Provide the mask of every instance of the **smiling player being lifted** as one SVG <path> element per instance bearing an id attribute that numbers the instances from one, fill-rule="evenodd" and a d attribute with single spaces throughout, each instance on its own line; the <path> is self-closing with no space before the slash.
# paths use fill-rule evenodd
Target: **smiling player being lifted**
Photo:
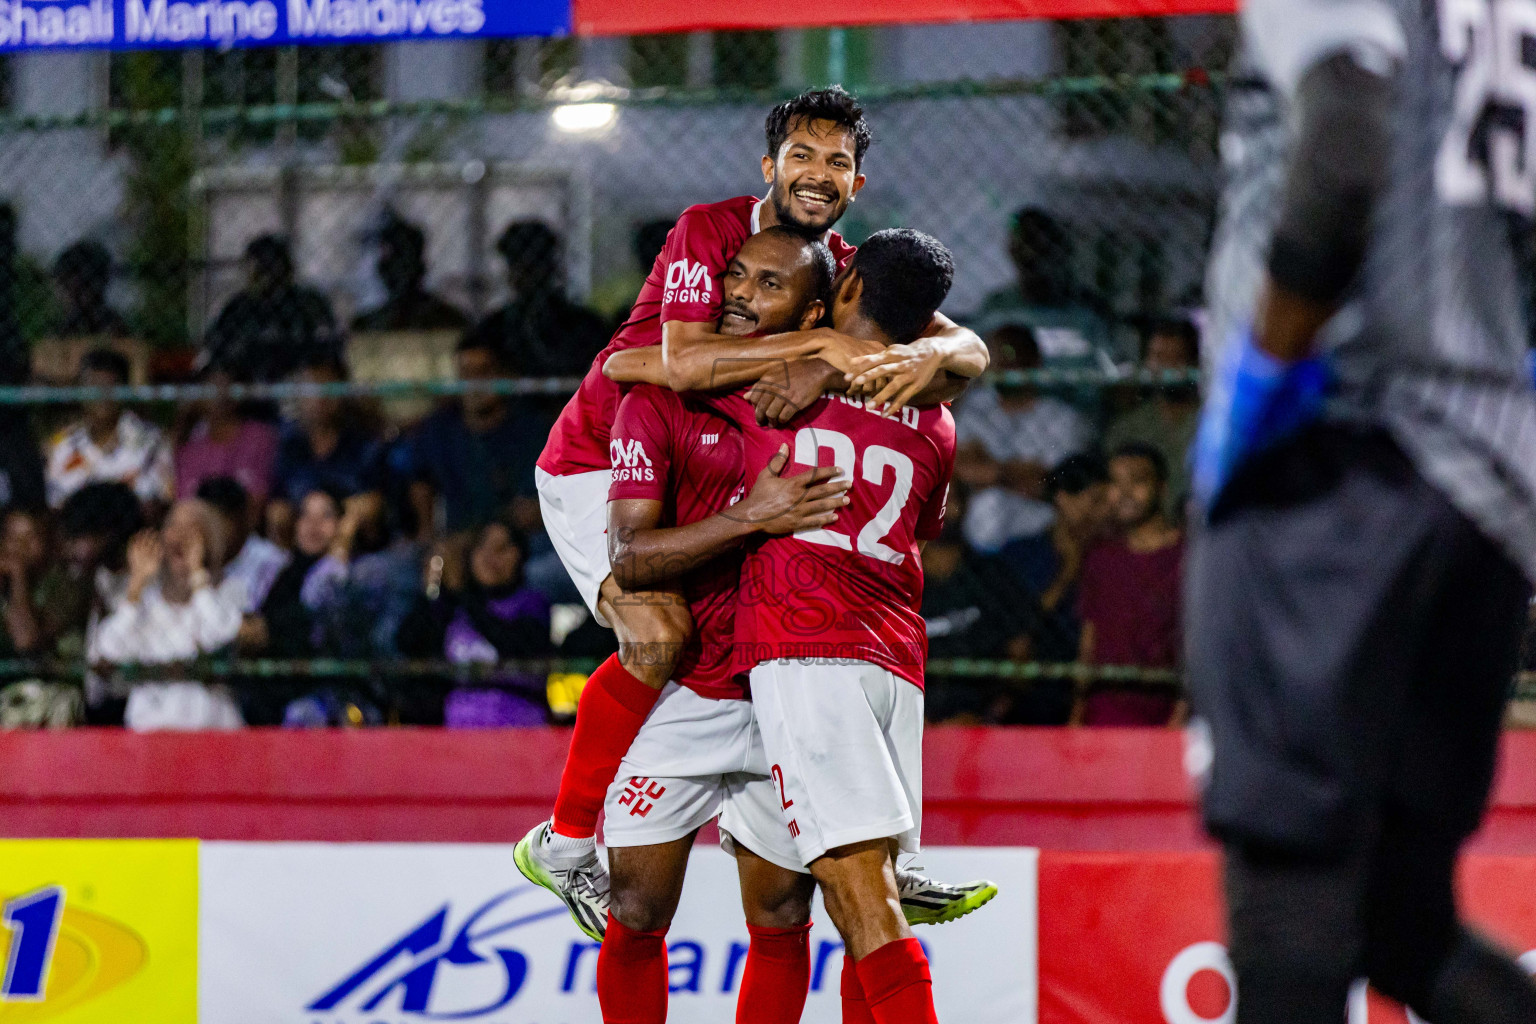
<path id="1" fill-rule="evenodd" d="M 861 109 L 849 94 L 836 87 L 802 94 L 774 108 L 767 120 L 763 175 L 770 188 L 767 199 L 745 196 L 687 209 L 673 228 L 627 319 L 598 358 L 559 418 L 537 463 L 536 477 L 545 527 L 564 565 L 594 616 L 617 632 L 621 652 L 597 668 L 584 690 L 552 820 L 535 827 L 516 847 L 515 862 L 525 876 L 562 896 L 583 932 L 601 939 L 608 909 L 608 879 L 595 853 L 595 819 L 617 770 L 664 686 L 693 627 L 686 600 L 674 591 L 624 592 L 612 578 L 608 560 L 605 513 L 615 457 L 626 465 L 640 456 L 610 444 L 610 433 L 623 391 L 601 371 L 614 352 L 651 347 L 672 390 L 719 389 L 764 381 L 758 392 L 765 413 L 783 418 L 817 398 L 826 387 L 874 387 L 877 400 L 899 408 L 928 388 L 928 397 L 943 396 L 933 383 L 942 370 L 970 378 L 986 368 L 986 348 L 975 334 L 936 314 L 924 335 L 909 345 L 886 347 L 819 327 L 746 340 L 720 333 L 722 278 L 742 243 L 763 228 L 779 225 L 824 243 L 841 268 L 855 252 L 832 228 L 865 182 L 859 168 L 871 138 Z"/>

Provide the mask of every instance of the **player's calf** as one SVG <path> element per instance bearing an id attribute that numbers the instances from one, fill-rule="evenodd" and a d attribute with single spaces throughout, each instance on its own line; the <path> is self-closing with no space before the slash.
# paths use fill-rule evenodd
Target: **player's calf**
<path id="1" fill-rule="evenodd" d="M 888 840 L 872 840 L 834 849 L 811 864 L 811 870 L 822 890 L 828 913 L 844 939 L 845 947 L 854 961 L 854 970 L 864 1005 L 875 1024 L 937 1024 L 932 995 L 932 983 L 925 952 L 913 936 L 902 913 Z M 860 1002 L 845 990 L 845 1009 Z"/>
<path id="2" fill-rule="evenodd" d="M 884 945 L 913 936 L 901 910 L 888 840 L 880 839 L 857 843 L 831 850 L 810 865 L 812 875 L 821 886 L 827 911 L 851 955 L 858 960 Z"/>
<path id="3" fill-rule="evenodd" d="M 612 884 L 608 926 L 597 964 L 597 988 L 604 1021 L 626 1024 L 662 1024 L 666 1018 L 668 991 L 666 935 L 679 900 L 693 834 L 668 843 L 631 847 L 608 848 Z"/>
<path id="4" fill-rule="evenodd" d="M 738 840 L 733 843 L 741 887 L 742 901 L 750 940 L 737 1003 L 736 1024 L 795 1024 L 801 1019 L 809 989 L 811 968 L 809 946 L 811 904 L 815 883 L 809 874 L 787 870 L 754 854 Z"/>

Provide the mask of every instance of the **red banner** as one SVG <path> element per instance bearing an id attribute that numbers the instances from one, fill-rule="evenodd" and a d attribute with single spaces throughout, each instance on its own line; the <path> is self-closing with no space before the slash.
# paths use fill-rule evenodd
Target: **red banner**
<path id="1" fill-rule="evenodd" d="M 998 20 L 1133 17 L 1190 14 L 1231 13 L 1236 10 L 1235 0 L 873 0 L 831 8 L 797 5 L 776 5 L 757 0 L 574 0 L 573 27 L 578 35 L 615 35 L 681 31 L 843 26 L 897 23 L 960 22 Z"/>
<path id="2" fill-rule="evenodd" d="M 1234 981 L 1223 941 L 1217 856 L 1205 854 L 1083 854 L 1043 852 L 1039 866 L 1039 1024 L 1231 1024 Z M 1459 888 L 1467 914 L 1484 933 L 1523 957 L 1525 965 L 1536 973 L 1536 857 L 1473 855 L 1463 863 Z M 1361 989 L 1352 1001 L 1349 1024 L 1410 1024 L 1408 1015 L 1399 1007 Z"/>

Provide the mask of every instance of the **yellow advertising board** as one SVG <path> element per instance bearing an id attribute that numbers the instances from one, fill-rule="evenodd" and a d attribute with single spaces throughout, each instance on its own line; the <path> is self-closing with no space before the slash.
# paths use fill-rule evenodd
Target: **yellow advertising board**
<path id="1" fill-rule="evenodd" d="M 0 842 L 0 1024 L 195 1024 L 197 1008 L 198 845 L 195 840 L 25 840 Z"/>

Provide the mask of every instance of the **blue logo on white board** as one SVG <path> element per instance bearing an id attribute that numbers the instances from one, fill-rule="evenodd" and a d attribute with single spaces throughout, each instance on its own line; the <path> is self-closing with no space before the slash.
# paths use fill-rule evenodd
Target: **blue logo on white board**
<path id="1" fill-rule="evenodd" d="M 446 903 L 384 948 L 349 975 L 304 1008 L 311 1012 L 347 1010 L 410 1015 L 422 1020 L 469 1020 L 491 1014 L 509 1005 L 522 989 L 528 973 L 528 957 L 509 944 L 511 932 L 566 912 L 566 908 L 517 904 L 520 896 L 543 892 L 531 884 L 498 894 L 477 908 L 453 930 L 453 905 Z"/>

